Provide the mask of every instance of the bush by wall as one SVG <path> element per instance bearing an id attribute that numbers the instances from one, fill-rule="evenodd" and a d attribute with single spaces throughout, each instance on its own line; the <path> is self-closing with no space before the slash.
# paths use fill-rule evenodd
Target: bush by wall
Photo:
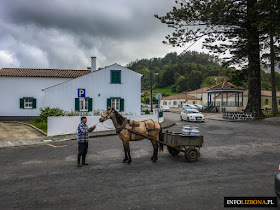
<path id="1" fill-rule="evenodd" d="M 41 107 L 40 109 L 40 113 L 39 117 L 35 120 L 36 123 L 43 122 L 47 122 L 47 117 L 52 116 L 64 116 L 63 110 L 59 108 L 53 108 L 47 107 L 43 109 Z"/>

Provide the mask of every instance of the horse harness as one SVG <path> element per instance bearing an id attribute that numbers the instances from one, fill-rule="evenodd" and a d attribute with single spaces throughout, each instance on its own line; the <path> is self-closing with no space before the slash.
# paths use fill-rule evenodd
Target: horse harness
<path id="1" fill-rule="evenodd" d="M 136 127 L 139 127 L 139 125 L 137 126 L 134 122 L 133 120 L 131 124 L 130 123 L 130 119 L 129 121 L 126 117 L 125 119 L 120 127 L 116 128 L 116 133 L 118 134 L 124 129 L 128 130 L 130 133 L 130 139 L 131 139 L 133 132 L 136 136 L 138 132 L 134 131 L 135 126 Z M 153 129 L 148 129 L 147 126 L 146 121 L 143 121 L 145 125 L 145 127 L 148 132 L 154 131 L 158 131 L 161 130 L 155 127 L 155 123 L 151 118 L 152 123 L 153 121 L 154 127 Z M 129 123 L 132 128 L 133 129 L 130 129 L 126 128 L 126 124 Z"/>

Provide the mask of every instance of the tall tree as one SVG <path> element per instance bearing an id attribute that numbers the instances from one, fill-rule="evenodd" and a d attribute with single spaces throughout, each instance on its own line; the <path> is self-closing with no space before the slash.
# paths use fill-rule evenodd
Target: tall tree
<path id="1" fill-rule="evenodd" d="M 259 30 L 257 23 L 259 12 L 257 8 L 257 0 L 217 0 L 213 1 L 209 0 L 176 0 L 176 7 L 172 7 L 174 9 L 163 16 L 154 15 L 164 23 L 175 30 L 173 34 L 166 37 L 168 41 L 166 43 L 175 46 L 185 46 L 185 43 L 194 42 L 205 36 L 205 40 L 202 45 L 214 53 L 225 54 L 229 51 L 231 56 L 225 60 L 227 64 L 237 64 L 248 71 L 248 102 L 245 111 L 252 113 L 254 117 L 264 117 L 261 108 L 261 89 L 260 66 Z"/>
<path id="2" fill-rule="evenodd" d="M 275 67 L 277 63 L 280 59 L 278 55 L 280 54 L 279 50 L 280 26 L 279 24 L 280 20 L 280 2 L 276 0 L 263 0 L 259 2 L 260 12 L 259 27 L 262 34 L 261 39 L 262 37 L 262 48 L 265 50 L 269 49 L 269 53 L 264 53 L 262 57 L 271 64 L 269 64 L 271 71 L 271 80 L 272 100 L 272 113 L 277 114 L 279 113 L 277 106 L 276 87 L 275 71 Z"/>

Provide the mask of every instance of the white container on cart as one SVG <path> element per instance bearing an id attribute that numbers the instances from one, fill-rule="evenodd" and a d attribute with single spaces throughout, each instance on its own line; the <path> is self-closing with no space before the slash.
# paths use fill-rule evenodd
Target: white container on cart
<path id="1" fill-rule="evenodd" d="M 200 133 L 198 129 L 198 127 L 184 126 L 182 130 L 182 134 L 185 135 L 199 135 Z"/>
<path id="2" fill-rule="evenodd" d="M 190 135 L 199 135 L 199 132 L 198 127 L 192 127 L 190 133 Z"/>
<path id="3" fill-rule="evenodd" d="M 191 131 L 191 127 L 189 126 L 184 126 L 182 130 L 182 134 L 186 135 L 190 135 Z"/>

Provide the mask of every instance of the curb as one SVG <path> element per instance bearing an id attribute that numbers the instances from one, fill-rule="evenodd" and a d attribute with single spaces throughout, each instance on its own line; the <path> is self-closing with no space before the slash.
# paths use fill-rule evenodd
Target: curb
<path id="1" fill-rule="evenodd" d="M 231 120 L 220 118 L 207 118 L 210 120 L 220 121 L 233 122 L 252 122 L 252 119 L 251 121 L 247 120 Z"/>
<path id="2" fill-rule="evenodd" d="M 61 139 L 50 139 L 54 137 L 49 137 L 37 139 L 16 140 L 6 140 L 0 141 L 0 148 L 13 147 L 23 146 L 30 145 L 37 145 L 49 143 L 58 142 L 69 141 L 73 140 L 77 140 L 76 134 L 72 134 L 73 135 L 75 135 L 75 138 L 71 137 L 71 134 L 68 134 L 69 135 L 61 136 L 57 136 L 54 138 L 63 138 Z M 99 131 L 95 132 L 90 135 L 89 134 L 89 138 L 102 137 L 108 136 L 117 135 L 115 130 L 111 130 L 107 131 Z M 174 123 L 176 122 L 169 120 L 165 120 L 168 121 L 164 127 L 163 125 L 163 129 L 171 127 L 176 124 Z M 46 134 L 44 132 L 37 128 L 35 128 L 35 129 L 44 134 Z M 33 125 L 26 124 L 32 127 Z M 16 123 L 20 123 L 22 122 L 18 122 Z M 26 123 L 23 123 L 21 124 L 25 124 Z"/>

